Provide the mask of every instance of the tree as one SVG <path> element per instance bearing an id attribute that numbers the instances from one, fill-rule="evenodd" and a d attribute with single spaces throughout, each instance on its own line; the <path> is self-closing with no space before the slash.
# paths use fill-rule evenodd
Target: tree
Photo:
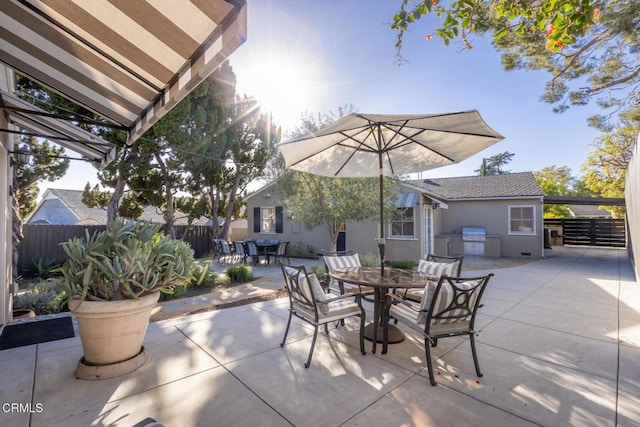
<path id="1" fill-rule="evenodd" d="M 183 206 L 186 208 L 193 207 L 197 213 L 203 210 L 214 219 L 212 226 L 215 237 L 226 238 L 232 216 L 238 213 L 241 201 L 238 196 L 245 191 L 247 184 L 257 178 L 263 176 L 270 148 L 276 145 L 280 137 L 280 132 L 269 116 L 262 114 L 256 102 L 246 97 L 239 97 L 236 93 L 235 86 L 236 78 L 230 65 L 226 61 L 204 82 L 191 95 L 191 112 L 187 127 L 190 137 L 173 146 L 176 156 L 181 162 L 186 178 L 186 189 L 195 199 Z M 217 216 L 225 217 L 225 223 L 218 237 Z"/>
<path id="2" fill-rule="evenodd" d="M 285 206 L 289 215 L 296 221 L 302 222 L 309 230 L 323 224 L 329 234 L 332 245 L 332 250 L 336 250 L 339 231 L 335 225 L 349 220 L 358 221 L 371 220 L 379 217 L 379 178 L 336 178 L 320 176 L 296 171 L 287 171 L 278 181 L 277 187 L 285 196 Z M 322 128 L 354 110 L 353 105 L 348 104 L 334 112 L 314 115 L 307 112 L 302 115 L 300 125 L 292 132 L 291 139 L 299 137 Z M 395 180 L 386 178 L 384 182 L 384 192 L 387 196 L 384 201 L 385 217 L 389 218 L 394 206 Z"/>
<path id="3" fill-rule="evenodd" d="M 570 168 L 566 166 L 558 167 L 554 165 L 542 169 L 533 173 L 545 196 L 567 196 L 574 195 L 573 189 L 576 179 L 572 176 Z M 568 205 L 544 204 L 544 218 L 565 218 L 570 217 L 570 213 Z"/>
<path id="4" fill-rule="evenodd" d="M 429 13 L 444 17 L 443 24 L 434 31 L 447 44 L 458 36 L 468 49 L 472 48 L 470 34 L 492 33 L 494 47 L 502 53 L 502 63 L 506 70 L 523 69 L 548 71 L 552 76 L 542 97 L 545 102 L 556 105 L 554 111 L 561 112 L 573 105 L 584 105 L 593 99 L 603 108 L 613 110 L 606 116 L 600 115 L 589 118 L 590 124 L 602 130 L 610 129 L 608 120 L 616 111 L 625 120 L 640 121 L 640 59 L 637 54 L 640 44 L 640 3 L 636 0 L 611 0 L 607 1 L 569 0 L 534 2 L 523 0 L 460 0 L 445 6 L 438 0 L 425 0 L 409 5 L 409 0 L 403 0 L 399 12 L 394 16 L 391 27 L 398 31 L 397 47 L 400 51 L 405 30 L 414 22 Z"/>
<path id="5" fill-rule="evenodd" d="M 263 174 L 267 148 L 279 141 L 279 130 L 260 113 L 255 102 L 237 96 L 235 90 L 235 73 L 226 61 L 211 75 L 130 147 L 122 145 L 115 162 L 100 173 L 101 183 L 114 189 L 110 202 L 122 199 L 117 210 L 121 216 L 134 217 L 142 213 L 142 206 L 153 206 L 164 214 L 166 232 L 175 238 L 175 220 L 178 211 L 186 215 L 189 223 L 202 216 L 211 217 L 214 236 L 218 237 L 217 217 L 227 217 L 221 236 L 225 238 L 231 218 L 239 212 L 241 201 L 238 197 L 250 181 Z M 99 188 L 86 191 L 83 201 L 92 206 L 104 206 L 104 196 Z M 178 197 L 182 192 L 189 195 Z"/>
<path id="6" fill-rule="evenodd" d="M 625 191 L 625 182 L 628 166 L 633 154 L 633 149 L 640 131 L 640 123 L 621 122 L 615 130 L 599 136 L 592 145 L 593 150 L 589 155 L 582 169 L 585 184 L 590 190 L 603 197 L 623 198 Z M 605 207 L 615 217 L 621 217 L 625 214 L 623 207 Z"/>
<path id="7" fill-rule="evenodd" d="M 332 178 L 294 171 L 289 171 L 277 182 L 278 189 L 286 195 L 285 206 L 287 211 L 294 221 L 303 223 L 307 229 L 312 229 L 322 224 L 329 234 L 332 245 L 332 250 L 336 250 L 339 231 L 335 225 L 349 220 L 358 221 L 370 220 L 379 218 L 379 178 Z M 391 179 L 385 179 L 385 209 L 387 213 L 385 217 L 390 218 L 389 213 L 393 210 L 395 198 L 390 195 L 395 194 Z"/>
<path id="8" fill-rule="evenodd" d="M 503 170 L 503 167 L 512 160 L 512 158 L 515 154 L 507 151 L 495 155 L 488 158 L 483 158 L 483 161 L 479 169 L 475 170 L 477 174 L 482 176 L 487 175 L 497 175 L 509 173 L 509 171 Z"/>
<path id="9" fill-rule="evenodd" d="M 13 256 L 13 268 L 14 276 L 18 275 L 18 247 L 23 237 L 23 219 L 31 213 L 36 208 L 36 201 L 39 191 L 37 183 L 44 180 L 53 181 L 65 175 L 69 165 L 69 160 L 64 157 L 64 148 L 39 140 L 34 137 L 23 137 L 22 142 L 16 151 L 21 154 L 14 154 L 12 187 L 12 234 Z M 21 161 L 15 161 L 20 157 Z"/>

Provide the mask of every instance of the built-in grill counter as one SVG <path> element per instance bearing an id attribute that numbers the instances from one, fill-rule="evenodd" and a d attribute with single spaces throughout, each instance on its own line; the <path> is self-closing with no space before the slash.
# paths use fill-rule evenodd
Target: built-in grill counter
<path id="1" fill-rule="evenodd" d="M 501 235 L 487 234 L 483 227 L 462 227 L 459 233 L 445 233 L 435 236 L 434 241 L 434 253 L 438 255 L 449 256 L 470 255 L 492 257 L 501 257 Z"/>

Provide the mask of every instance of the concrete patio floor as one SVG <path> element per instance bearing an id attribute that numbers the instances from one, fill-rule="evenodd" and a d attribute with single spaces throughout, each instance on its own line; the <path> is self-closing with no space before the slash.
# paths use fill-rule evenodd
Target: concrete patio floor
<path id="1" fill-rule="evenodd" d="M 439 341 L 434 358 L 439 386 L 429 384 L 421 338 L 406 329 L 407 340 L 390 346 L 388 355 L 370 354 L 359 354 L 357 342 L 357 321 L 319 335 L 311 366 L 306 370 L 304 366 L 313 330 L 294 318 L 285 348 L 279 346 L 287 320 L 287 299 L 280 299 L 150 323 L 145 343 L 152 360 L 136 372 L 108 380 L 88 381 L 74 379 L 75 366 L 82 353 L 79 337 L 0 351 L 0 426 L 134 426 L 149 417 L 166 426 L 441 426 L 517 426 L 521 425 L 630 426 L 640 423 L 640 292 L 624 250 L 590 248 L 553 248 L 546 259 L 519 266 L 497 270 L 486 291 L 478 319 L 478 353 L 484 377 L 476 378 L 468 339 L 454 338 Z M 11 403 L 31 403 L 30 412 L 11 411 Z"/>

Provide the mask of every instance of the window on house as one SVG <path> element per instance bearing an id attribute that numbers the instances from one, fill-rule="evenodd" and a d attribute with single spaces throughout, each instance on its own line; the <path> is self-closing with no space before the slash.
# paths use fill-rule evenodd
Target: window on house
<path id="1" fill-rule="evenodd" d="M 536 234 L 535 225 L 535 206 L 509 206 L 509 234 Z"/>
<path id="2" fill-rule="evenodd" d="M 276 233 L 276 214 L 275 207 L 262 207 L 261 210 L 261 232 L 266 233 Z"/>
<path id="3" fill-rule="evenodd" d="M 391 220 L 391 230 L 389 238 L 415 238 L 415 218 L 414 211 L 416 210 L 412 207 L 407 208 L 399 208 L 394 211 Z"/>

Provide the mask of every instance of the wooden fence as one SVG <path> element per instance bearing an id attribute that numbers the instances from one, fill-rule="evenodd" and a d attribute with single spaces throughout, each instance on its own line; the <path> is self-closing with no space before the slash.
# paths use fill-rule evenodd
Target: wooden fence
<path id="1" fill-rule="evenodd" d="M 86 229 L 90 234 L 104 230 L 106 226 L 66 225 L 25 224 L 23 229 L 24 238 L 20 244 L 19 251 L 18 272 L 22 275 L 29 276 L 35 274 L 34 264 L 40 260 L 50 260 L 60 264 L 67 258 L 59 244 L 75 237 L 84 237 Z M 178 225 L 176 229 L 176 235 L 191 245 L 197 259 L 212 252 L 212 229 L 207 226 L 194 226 L 189 229 L 186 225 Z"/>
<path id="2" fill-rule="evenodd" d="M 600 219 L 580 218 L 570 218 L 566 219 L 544 219 L 544 227 L 562 227 L 563 244 L 570 245 L 587 245 L 594 246 L 625 247 L 626 243 L 626 228 L 625 219 L 620 219 L 604 218 Z"/>

